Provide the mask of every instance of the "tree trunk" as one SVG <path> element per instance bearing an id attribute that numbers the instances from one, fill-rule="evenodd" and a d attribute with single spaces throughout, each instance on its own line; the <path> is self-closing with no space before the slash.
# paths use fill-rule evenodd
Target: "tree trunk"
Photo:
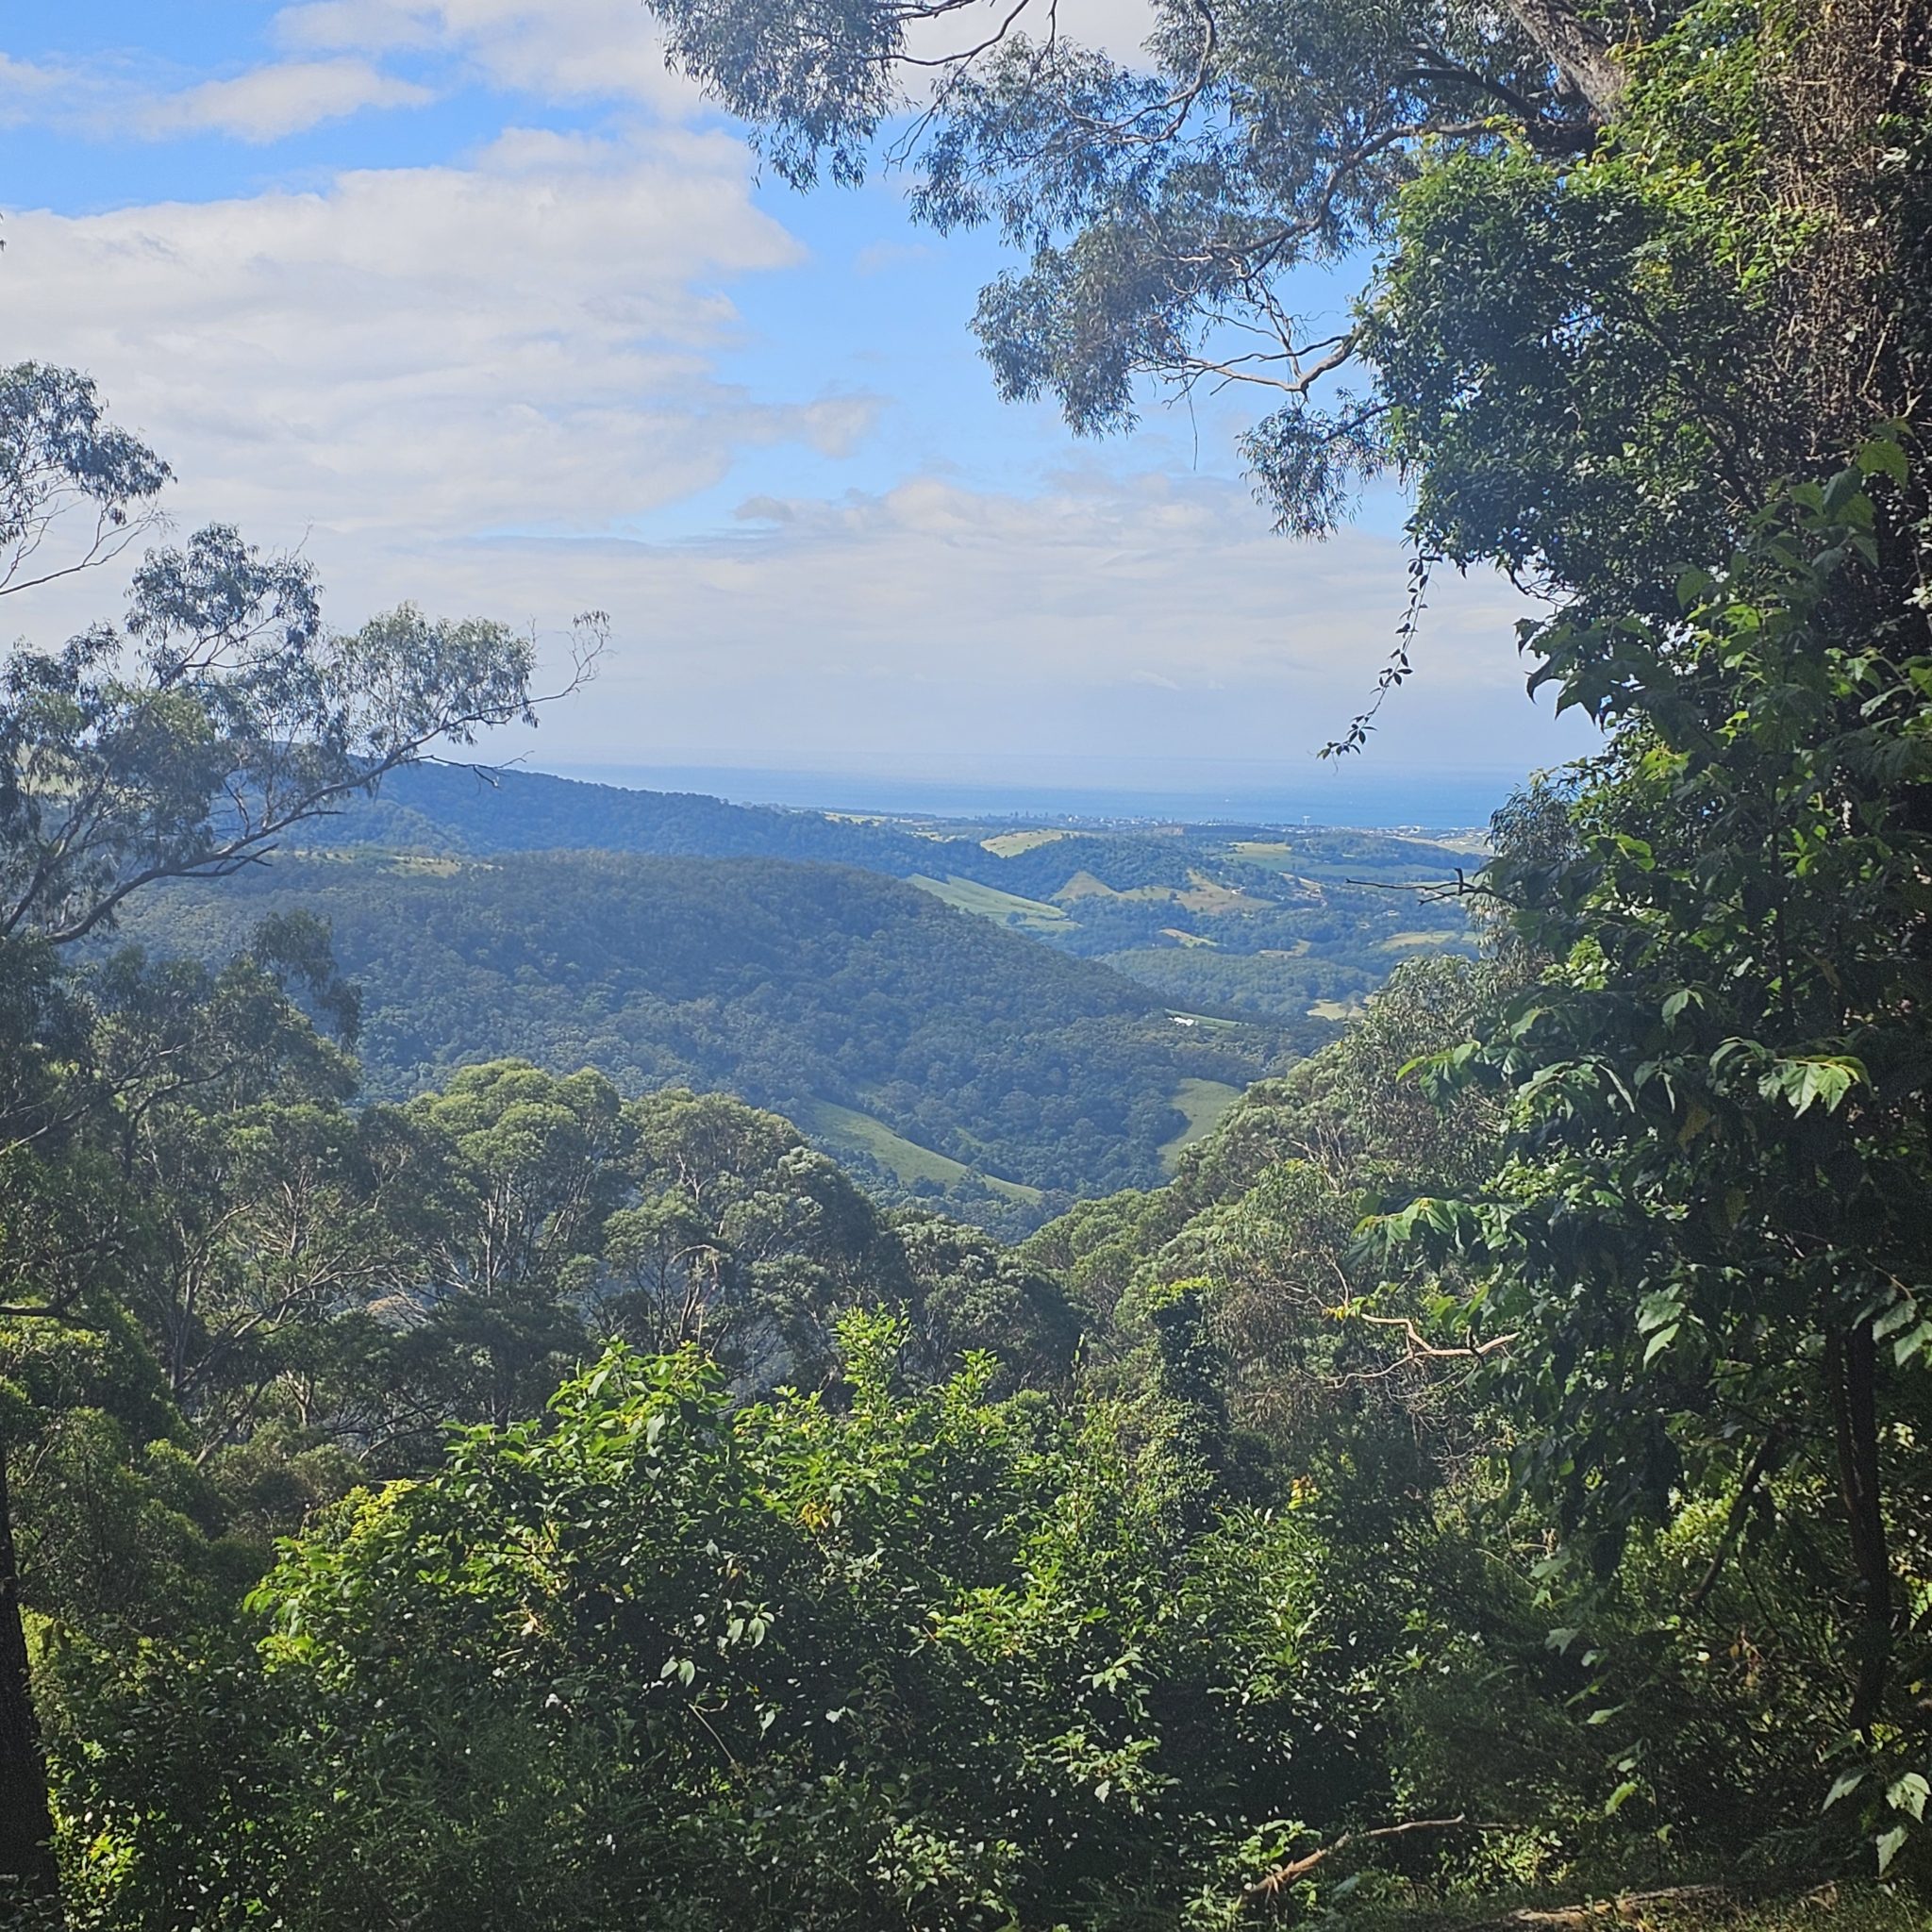
<path id="1" fill-rule="evenodd" d="M 1538 49 L 1543 53 L 1599 124 L 1608 120 L 1627 83 L 1624 68 L 1596 29 L 1582 19 L 1565 0 L 1506 0 L 1507 10 Z"/>
<path id="2" fill-rule="evenodd" d="M 1826 1368 L 1830 1385 L 1840 1493 L 1850 1541 L 1858 1609 L 1855 1644 L 1855 1678 L 1850 1719 L 1853 1729 L 1869 1732 L 1881 1712 L 1890 1665 L 1893 1638 L 1892 1576 L 1883 1516 L 1877 1426 L 1875 1345 L 1870 1324 L 1861 1322 L 1845 1331 L 1834 1328 L 1827 1333 Z"/>
<path id="3" fill-rule="evenodd" d="M 21 1607 L 4 1447 L 0 1447 L 0 1899 L 54 1898 L 58 1890 L 45 1770 L 33 1706 Z"/>

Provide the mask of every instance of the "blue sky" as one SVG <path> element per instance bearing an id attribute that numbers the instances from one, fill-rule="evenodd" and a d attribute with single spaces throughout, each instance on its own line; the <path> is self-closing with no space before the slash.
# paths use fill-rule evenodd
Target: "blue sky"
<path id="1" fill-rule="evenodd" d="M 1098 444 L 1071 439 L 1049 409 L 1001 406 L 966 329 L 976 290 L 1004 260 L 990 237 L 934 237 L 907 224 L 893 182 L 806 197 L 759 180 L 741 135 L 661 68 L 648 18 L 631 0 L 214 0 L 8 9 L 0 75 L 5 354 L 81 365 L 176 467 L 175 521 L 235 520 L 263 543 L 302 543 L 321 565 L 341 622 L 399 600 L 504 616 L 554 640 L 581 608 L 610 611 L 614 648 L 593 691 L 551 711 L 529 755 L 545 765 L 741 764 L 946 774 L 999 760 L 1045 783 L 1060 766 L 1159 789 L 1161 772 L 1236 766 L 1292 777 L 1356 708 L 1389 642 L 1404 593 L 1399 502 L 1388 494 L 1334 543 L 1296 547 L 1272 536 L 1233 460 L 1234 402 L 1151 406 L 1137 435 Z M 1433 596 L 1421 676 L 1391 709 L 1369 760 L 1383 771 L 1527 769 L 1580 748 L 1524 697 L 1511 638 L 1521 601 L 1498 582 L 1447 582 Z M 1131 46 L 1139 0 L 1061 0 L 1062 29 Z M 58 633 L 113 594 L 100 582 L 46 595 L 29 625 Z"/>

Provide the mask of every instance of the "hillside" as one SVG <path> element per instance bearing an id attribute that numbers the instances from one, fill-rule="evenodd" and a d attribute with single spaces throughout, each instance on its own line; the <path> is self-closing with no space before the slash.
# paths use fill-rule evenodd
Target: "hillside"
<path id="1" fill-rule="evenodd" d="M 514 1054 L 559 1070 L 593 1064 L 631 1091 L 676 1084 L 727 1091 L 788 1115 L 890 1193 L 935 1197 L 1006 1225 L 1035 1219 L 1057 1198 L 1159 1180 L 1201 1112 L 1200 1093 L 1255 1078 L 1279 1048 L 1269 1029 L 1176 1023 L 1157 996 L 1095 962 L 1070 958 L 874 873 L 764 859 L 684 859 L 603 853 L 506 854 L 489 861 L 388 858 L 374 854 L 286 861 L 238 880 L 158 891 L 126 924 L 124 935 L 159 951 L 225 958 L 264 913 L 304 908 L 329 922 L 341 967 L 365 989 L 361 1047 L 370 1092 L 398 1098 L 438 1082 L 461 1064 Z"/>
<path id="2" fill-rule="evenodd" d="M 641 791 L 508 770 L 485 777 L 464 768 L 424 766 L 394 773 L 377 800 L 353 805 L 316 842 L 464 858 L 565 848 L 712 858 L 757 857 L 847 865 L 910 881 L 957 908 L 1024 932 L 1062 951 L 1103 961 L 1170 1001 L 1264 1019 L 1286 1027 L 1301 1051 L 1317 1048 L 1404 956 L 1468 948 L 1467 926 L 1457 905 L 1420 901 L 1413 888 L 1450 878 L 1470 854 L 1417 837 L 1358 830 L 1222 824 L 1103 827 L 879 818 L 730 804 L 692 794 Z"/>

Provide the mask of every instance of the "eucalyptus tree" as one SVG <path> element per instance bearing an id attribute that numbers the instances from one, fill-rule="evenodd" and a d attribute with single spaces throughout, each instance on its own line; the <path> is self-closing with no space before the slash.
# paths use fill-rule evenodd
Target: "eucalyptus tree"
<path id="1" fill-rule="evenodd" d="M 491 620 L 435 621 L 408 605 L 344 632 L 325 622 L 314 566 L 295 556 L 265 554 L 221 524 L 147 554 L 134 569 L 123 622 L 96 624 L 55 647 L 21 642 L 0 663 L 0 979 L 10 1050 L 0 1095 L 0 1269 L 7 1323 L 76 1329 L 118 1321 L 126 1268 L 153 1236 L 146 1207 L 125 1173 L 129 1118 L 175 1054 L 165 1043 L 97 1054 L 89 991 L 59 956 L 77 941 L 106 931 L 129 895 L 162 878 L 224 876 L 265 858 L 288 831 L 375 787 L 388 771 L 504 724 L 533 721 L 534 642 Z M 168 466 L 142 441 L 108 421 L 91 381 L 71 371 L 28 363 L 0 372 L 0 593 L 13 595 L 111 563 L 156 523 Z M 4 1456 L 28 1407 L 10 1404 L 0 1440 L 0 1880 L 42 1894 L 54 1886 L 51 1834 L 29 1688 Z M 580 620 L 567 688 L 582 679 L 601 641 L 602 618 Z M 118 1091 L 110 1064 L 117 1057 L 132 1084 Z"/>
<path id="2" fill-rule="evenodd" d="M 449 1421 L 506 1424 L 536 1413 L 566 1368 L 589 1350 L 586 1310 L 607 1219 L 626 1192 L 621 1158 L 629 1132 L 616 1091 L 603 1075 L 589 1069 L 559 1078 L 525 1061 L 500 1060 L 461 1069 L 440 1092 L 420 1096 L 406 1111 L 426 1155 L 417 1185 L 397 1206 L 405 1245 L 422 1258 L 415 1278 L 404 1284 L 390 1316 L 402 1331 L 393 1364 L 414 1415 L 414 1436 L 431 1441 Z"/>
<path id="3" fill-rule="evenodd" d="M 1127 429 L 1155 387 L 1228 389 L 1255 399 L 1239 444 L 1260 496 L 1286 531 L 1328 530 L 1370 477 L 1398 472 L 1414 484 L 1418 558 L 1501 563 L 1559 594 L 1639 575 L 1665 590 L 1684 560 L 1712 561 L 1780 474 L 1845 453 L 1872 421 L 1906 412 L 1922 347 L 1911 286 L 1924 207 L 1921 151 L 1896 137 L 1917 110 L 1928 56 L 1923 8 L 1881 0 L 1826 12 L 1789 1 L 1668 0 L 1636 8 L 1592 0 L 1155 0 L 1138 58 L 1074 44 L 1049 0 L 992 8 L 961 0 L 654 0 L 673 61 L 748 123 L 769 164 L 792 184 L 857 181 L 878 160 L 908 173 L 912 213 L 942 230 L 990 225 L 1024 260 L 984 291 L 974 324 L 1003 395 L 1054 398 L 1077 431 Z"/>
<path id="4" fill-rule="evenodd" d="M 834 1319 L 864 1298 L 865 1286 L 892 1272 L 892 1257 L 874 1207 L 832 1161 L 808 1147 L 791 1123 L 724 1094 L 696 1094 L 681 1087 L 641 1097 L 625 1108 L 629 1136 L 624 1162 L 635 1194 L 607 1221 L 596 1324 L 606 1332 L 653 1353 L 691 1342 L 729 1366 L 752 1388 L 818 1377 L 829 1366 Z"/>

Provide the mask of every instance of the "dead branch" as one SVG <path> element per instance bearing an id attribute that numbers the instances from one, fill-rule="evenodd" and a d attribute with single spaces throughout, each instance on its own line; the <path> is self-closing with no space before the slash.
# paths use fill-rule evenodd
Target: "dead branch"
<path id="1" fill-rule="evenodd" d="M 1425 1342 L 1411 1317 L 1375 1315 L 1357 1309 L 1343 1307 L 1341 1314 L 1374 1325 L 1400 1328 L 1405 1331 L 1413 1357 L 1432 1359 L 1482 1359 L 1493 1353 L 1506 1348 L 1519 1337 L 1516 1330 L 1474 1345 L 1457 1347 L 1441 1347 Z"/>
<path id="2" fill-rule="evenodd" d="M 1467 1815 L 1460 1813 L 1452 1818 L 1410 1821 L 1357 1832 L 1345 1832 L 1332 1843 L 1281 1866 L 1244 1890 L 1241 1897 L 1244 1905 L 1271 1903 L 1286 1887 L 1313 1870 L 1330 1857 L 1354 1844 L 1399 1837 L 1420 1830 L 1439 1830 L 1468 1826 Z M 1475 1829 L 1491 1829 L 1496 1827 L 1479 1826 Z"/>

